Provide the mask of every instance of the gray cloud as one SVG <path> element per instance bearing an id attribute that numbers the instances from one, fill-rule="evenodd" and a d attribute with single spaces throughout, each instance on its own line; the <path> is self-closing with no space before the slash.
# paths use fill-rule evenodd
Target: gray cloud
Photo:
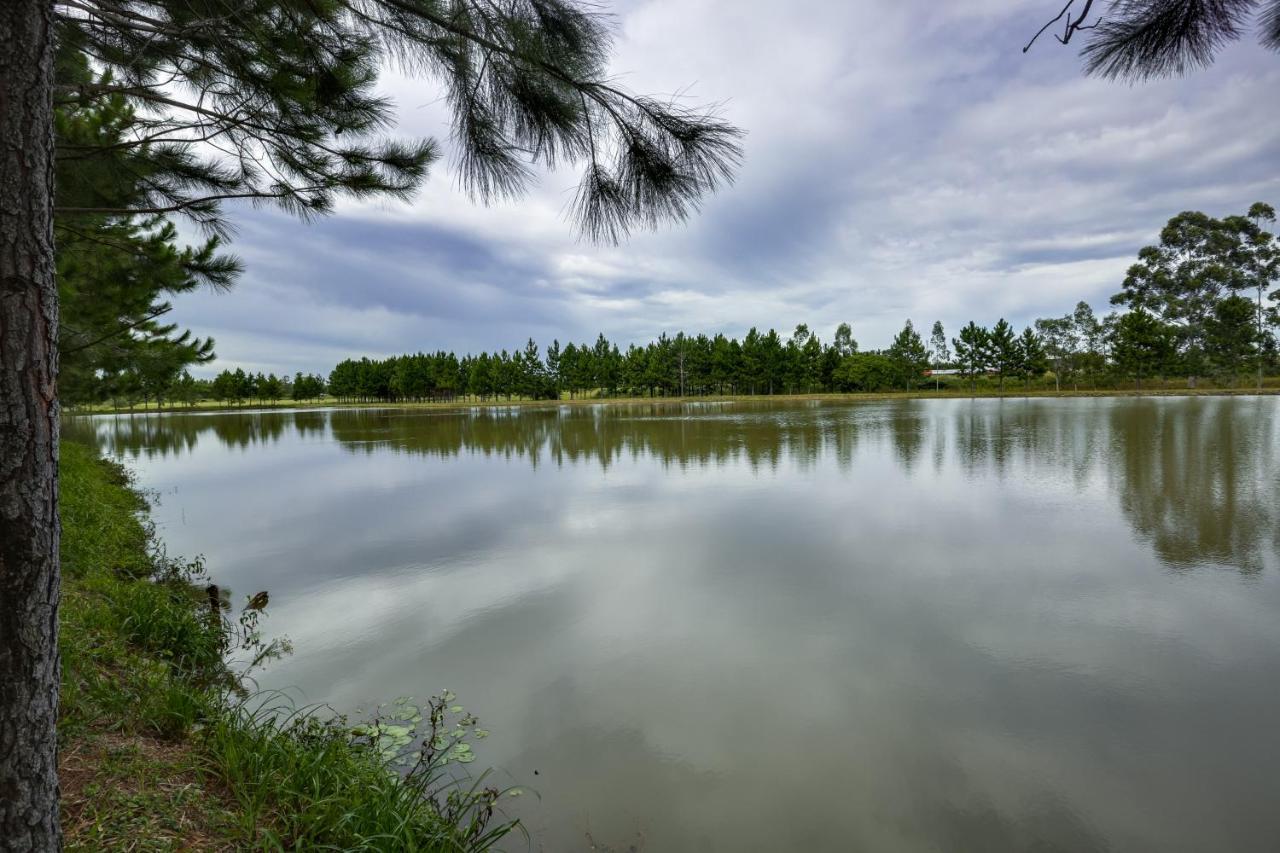
<path id="1" fill-rule="evenodd" d="M 999 0 L 960 5 L 922 2 L 787 5 L 717 0 L 652 0 L 616 4 L 620 79 L 637 90 L 723 98 L 725 115 L 749 131 L 740 178 L 685 227 L 637 236 L 620 248 L 578 243 L 562 215 L 576 178 L 570 169 L 549 173 L 523 200 L 485 208 L 467 200 L 441 165 L 413 204 L 346 204 L 329 220 L 308 226 L 266 211 L 243 210 L 234 244 L 249 268 L 235 294 L 186 297 L 175 312 L 182 323 L 217 337 L 221 362 L 268 370 L 327 370 L 338 357 L 443 348 L 470 350 L 519 347 L 525 338 L 586 340 L 601 331 L 624 345 L 679 328 L 741 334 L 752 325 L 785 329 L 806 321 L 827 339 L 838 322 L 850 321 L 863 346 L 882 346 L 908 316 L 921 328 L 940 318 L 951 331 L 968 319 L 1025 321 L 1066 312 L 1082 297 L 1102 308 L 1139 246 L 1154 239 L 1165 218 L 1186 208 L 1238 213 L 1254 200 L 1280 201 L 1280 115 L 1264 108 L 1280 85 L 1280 61 L 1246 42 L 1227 48 L 1213 69 L 1187 78 L 1132 87 L 1083 78 L 1074 53 L 1047 41 L 1025 56 L 1019 48 L 1050 8 Z M 448 138 L 447 116 L 430 84 L 389 74 L 382 87 L 400 104 L 400 133 Z"/>

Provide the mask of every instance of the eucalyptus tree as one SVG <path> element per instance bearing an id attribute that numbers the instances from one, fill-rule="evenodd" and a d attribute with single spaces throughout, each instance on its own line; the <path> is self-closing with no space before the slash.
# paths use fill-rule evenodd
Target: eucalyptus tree
<path id="1" fill-rule="evenodd" d="M 1171 218 L 1160 234 L 1160 243 L 1140 249 L 1137 262 L 1128 269 L 1121 291 L 1112 297 L 1112 303 L 1149 313 L 1176 332 L 1178 350 L 1191 385 L 1207 369 L 1206 330 L 1219 301 L 1232 294 L 1253 289 L 1257 293 L 1255 331 L 1262 335 L 1264 292 L 1280 273 L 1272 237 L 1260 225 L 1274 211 L 1259 202 L 1245 215 L 1217 219 L 1199 211 L 1184 211 Z"/>
<path id="2" fill-rule="evenodd" d="M 941 320 L 936 320 L 932 326 L 930 342 L 930 357 L 935 371 L 944 368 L 950 363 L 951 355 L 948 345 L 947 337 Z M 935 372 L 935 390 L 940 390 L 940 376 Z"/>
<path id="3" fill-rule="evenodd" d="M 1053 366 L 1056 392 L 1061 390 L 1061 379 L 1064 373 L 1071 371 L 1074 377 L 1074 366 L 1073 361 L 1076 354 L 1078 342 L 1074 320 L 1071 314 L 1063 317 L 1037 319 L 1033 325 L 1042 343 L 1045 353 Z"/>
<path id="4" fill-rule="evenodd" d="M 790 370 L 789 384 L 792 390 L 801 389 L 807 392 L 812 392 L 821 374 L 821 363 L 822 347 L 819 337 L 809 329 L 808 325 L 803 323 L 796 326 L 787 344 L 787 352 Z"/>
<path id="5" fill-rule="evenodd" d="M 853 337 L 851 328 L 848 323 L 841 323 L 836 329 L 833 340 L 833 344 L 838 356 L 842 358 L 858 351 L 858 343 Z"/>
<path id="6" fill-rule="evenodd" d="M 1079 301 L 1071 315 L 1072 329 L 1078 344 L 1078 351 L 1074 366 L 1076 372 L 1086 374 L 1092 379 L 1101 373 L 1105 367 L 1106 353 L 1108 346 L 1107 333 L 1103 322 L 1099 321 L 1092 307 L 1086 301 Z"/>
<path id="7" fill-rule="evenodd" d="M 1280 297 L 1280 291 L 1268 292 L 1272 284 L 1280 279 L 1280 244 L 1269 228 L 1276 220 L 1274 207 L 1258 201 L 1252 205 L 1245 216 L 1250 226 L 1246 231 L 1242 246 L 1245 275 L 1243 284 L 1255 289 L 1256 311 L 1256 336 L 1259 347 L 1267 347 L 1269 336 L 1267 327 L 1274 324 L 1276 319 L 1274 307 L 1264 305 L 1264 299 L 1275 300 Z M 1261 391 L 1263 379 L 1263 359 L 1259 358 L 1257 364 L 1257 388 Z"/>
<path id="8" fill-rule="evenodd" d="M 1134 81 L 1159 77 L 1179 76 L 1191 70 L 1210 65 L 1223 45 L 1241 38 L 1253 25 L 1263 46 L 1280 52 L 1280 0 L 1114 0 L 1105 4 L 1091 0 L 1068 0 L 1055 17 L 1046 22 L 1022 50 L 1025 54 L 1045 32 L 1051 32 L 1061 44 L 1069 44 L 1077 33 L 1087 33 L 1082 52 L 1088 74 Z"/>

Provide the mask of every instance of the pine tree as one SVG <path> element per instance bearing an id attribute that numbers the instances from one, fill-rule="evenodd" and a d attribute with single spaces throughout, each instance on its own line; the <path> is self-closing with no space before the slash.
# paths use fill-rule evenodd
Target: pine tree
<path id="1" fill-rule="evenodd" d="M 559 342 L 556 338 L 547 349 L 545 360 L 547 374 L 554 387 L 555 399 L 560 399 L 562 391 L 561 358 L 561 351 Z"/>
<path id="2" fill-rule="evenodd" d="M 1262 342 L 1256 319 L 1255 304 L 1241 295 L 1231 295 L 1217 302 L 1205 324 L 1205 348 L 1209 363 L 1218 375 L 1226 378 L 1232 382 L 1244 373 L 1247 368 L 1259 362 Z"/>
<path id="3" fill-rule="evenodd" d="M 998 375 L 1000 392 L 1004 391 L 1004 382 L 1006 375 L 1017 370 L 1019 359 L 1018 344 L 1011 325 L 1002 317 L 991 329 L 989 336 L 991 363 Z"/>
<path id="4" fill-rule="evenodd" d="M 1126 313 L 1118 318 L 1111 334 L 1112 355 L 1118 369 L 1134 378 L 1138 389 L 1142 388 L 1142 379 L 1163 369 L 1175 352 L 1176 333 L 1173 329 L 1145 310 L 1140 308 Z"/>
<path id="5" fill-rule="evenodd" d="M 228 289 L 241 269 L 236 258 L 221 254 L 217 235 L 194 247 L 180 247 L 175 226 L 160 216 L 62 215 L 55 216 L 54 225 L 58 243 L 56 262 L 61 319 L 59 392 L 68 403 L 102 399 L 125 385 L 136 386 L 148 394 L 165 391 L 161 378 L 173 381 L 184 368 L 213 359 L 213 343 L 160 321 L 171 309 L 170 297 L 202 287 Z M 65 103 L 55 111 L 55 139 L 59 160 L 56 202 L 60 208 L 109 204 L 127 205 L 145 193 L 146 161 L 129 147 L 118 148 L 143 122 L 121 94 L 90 101 Z M 58 64 L 62 77 L 87 84 L 110 77 L 94 78 L 83 55 L 64 44 L 59 51 Z M 106 149 L 92 157 L 83 152 Z"/>
<path id="6" fill-rule="evenodd" d="M 895 337 L 887 353 L 894 363 L 897 374 L 905 390 L 910 390 L 928 364 L 928 353 L 919 334 L 915 331 L 912 323 L 908 318 L 903 328 Z"/>
<path id="7" fill-rule="evenodd" d="M 1030 379 L 1042 375 L 1047 368 L 1047 359 L 1043 343 L 1032 327 L 1026 327 L 1017 340 L 1018 358 L 1018 369 L 1024 380 L 1024 385 L 1029 387 Z"/>
<path id="8" fill-rule="evenodd" d="M 986 370 L 990 362 L 990 334 L 971 320 L 966 326 L 962 327 L 958 338 L 952 339 L 956 359 L 965 375 L 970 379 L 971 389 L 976 390 L 976 376 Z"/>

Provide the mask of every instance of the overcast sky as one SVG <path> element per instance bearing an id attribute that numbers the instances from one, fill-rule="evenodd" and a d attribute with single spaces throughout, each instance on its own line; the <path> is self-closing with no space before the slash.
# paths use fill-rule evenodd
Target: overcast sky
<path id="1" fill-rule="evenodd" d="M 1253 200 L 1280 203 L 1280 58 L 1247 40 L 1225 48 L 1213 69 L 1182 79 L 1131 86 L 1084 78 L 1075 51 L 1047 38 L 1024 56 L 1021 46 L 1061 5 L 1050 0 L 765 3 L 757 0 L 613 0 L 618 45 L 613 68 L 631 89 L 651 95 L 687 91 L 692 102 L 723 102 L 724 116 L 746 130 L 745 158 L 736 183 L 713 198 L 697 219 L 605 249 L 578 242 L 563 215 L 578 176 L 571 168 L 546 174 L 526 199 L 484 208 L 459 192 L 446 157 L 412 203 L 341 204 L 333 216 L 309 225 L 266 210 L 231 210 L 237 228 L 231 247 L 248 269 L 231 294 L 200 293 L 177 300 L 177 320 L 217 339 L 220 367 L 326 373 L 342 357 L 441 349 L 469 351 L 592 339 L 601 331 L 624 348 L 679 329 L 740 336 L 753 325 L 786 333 L 804 321 L 828 342 L 837 324 L 849 321 L 862 348 L 882 348 L 909 317 L 924 333 L 939 318 L 952 336 L 970 318 L 987 325 L 1003 315 L 1020 327 L 1036 317 L 1062 315 L 1084 298 L 1101 311 L 1137 250 L 1181 209 L 1241 214 Z M 400 135 L 448 138 L 447 117 L 431 81 L 388 76 L 382 85 L 400 106 Z"/>

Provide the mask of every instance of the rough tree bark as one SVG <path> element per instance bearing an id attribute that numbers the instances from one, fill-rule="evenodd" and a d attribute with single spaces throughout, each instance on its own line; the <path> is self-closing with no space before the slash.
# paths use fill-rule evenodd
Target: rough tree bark
<path id="1" fill-rule="evenodd" d="M 53 851 L 60 848 L 55 730 L 58 702 L 57 613 L 59 594 L 57 479 L 58 407 L 56 393 L 58 305 L 53 262 L 52 9 L 50 0 L 0 0 L 0 851 Z"/>

